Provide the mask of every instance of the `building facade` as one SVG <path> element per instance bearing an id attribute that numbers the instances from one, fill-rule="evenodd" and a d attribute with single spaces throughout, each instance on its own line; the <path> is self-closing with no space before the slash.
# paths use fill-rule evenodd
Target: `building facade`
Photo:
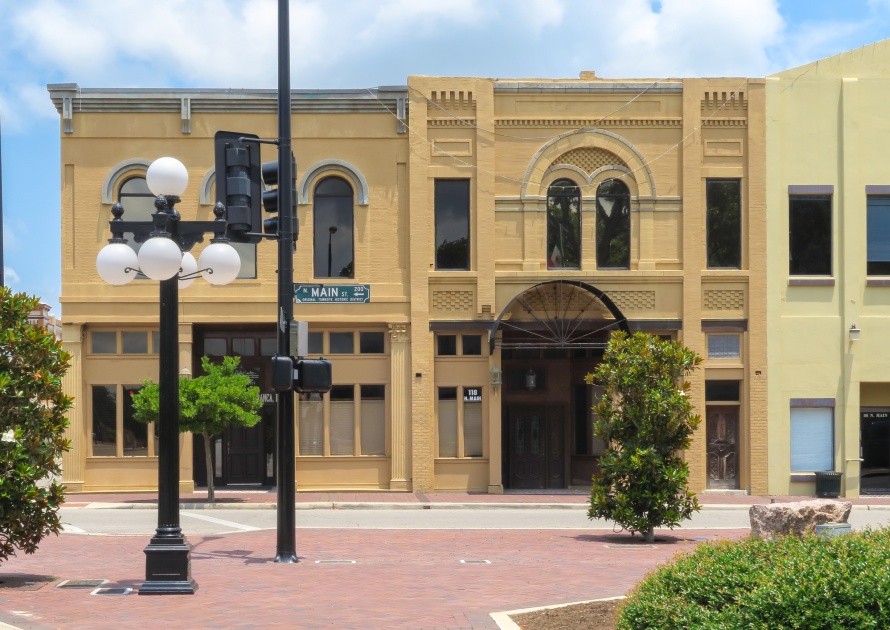
<path id="1" fill-rule="evenodd" d="M 813 494 L 816 471 L 842 472 L 842 493 L 850 498 L 869 493 L 890 493 L 890 364 L 882 343 L 890 337 L 890 180 L 885 153 L 890 137 L 884 105 L 890 93 L 890 39 L 771 76 L 767 80 L 768 249 L 770 470 L 769 489 L 772 494 Z"/>
<path id="2" fill-rule="evenodd" d="M 686 456 L 692 490 L 766 493 L 768 480 L 766 373 L 766 91 L 762 79 L 605 80 L 585 71 L 579 79 L 551 80 L 409 77 L 407 86 L 366 90 L 294 91 L 292 103 L 300 232 L 295 259 L 295 318 L 309 322 L 309 354 L 331 359 L 335 386 L 330 393 L 296 401 L 297 489 L 458 490 L 501 492 L 505 489 L 588 487 L 603 447 L 591 433 L 593 388 L 583 384 L 613 330 L 645 331 L 682 341 L 706 359 L 691 379 L 691 395 L 703 421 Z M 158 286 L 149 280 L 113 288 L 98 277 L 94 259 L 109 236 L 110 205 L 121 201 L 125 219 L 143 219 L 152 211 L 144 171 L 155 158 L 171 154 L 188 166 L 191 182 L 178 207 L 184 219 L 211 219 L 214 194 L 213 134 L 220 129 L 275 137 L 277 104 L 275 91 L 91 89 L 57 83 L 48 90 L 61 116 L 63 344 L 73 357 L 65 388 L 75 397 L 63 477 L 70 492 L 151 489 L 157 485 L 154 428 L 133 422 L 129 397 L 145 378 L 157 379 Z M 242 275 L 227 287 L 196 283 L 180 292 L 180 365 L 194 373 L 202 356 L 237 355 L 262 392 L 264 422 L 214 439 L 212 472 L 193 453 L 199 438 L 182 437 L 181 489 L 202 484 L 211 473 L 220 484 L 274 484 L 274 399 L 269 372 L 276 322 L 276 244 L 241 245 Z"/>

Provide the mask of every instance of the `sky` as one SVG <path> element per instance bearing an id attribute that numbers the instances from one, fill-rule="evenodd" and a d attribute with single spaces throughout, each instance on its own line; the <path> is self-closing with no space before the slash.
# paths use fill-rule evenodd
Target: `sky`
<path id="1" fill-rule="evenodd" d="M 591 69 L 602 78 L 656 78 L 718 76 L 762 77 L 890 37 L 890 0 L 467 0 L 290 0 L 292 88 L 360 88 L 406 84 L 408 75 L 571 78 Z M 45 87 L 51 83 L 77 83 L 83 88 L 124 87 L 275 88 L 277 84 L 277 0 L 0 0 L 0 140 L 2 167 L 3 268 L 6 286 L 41 297 L 60 316 L 61 271 L 60 264 L 60 120 Z"/>

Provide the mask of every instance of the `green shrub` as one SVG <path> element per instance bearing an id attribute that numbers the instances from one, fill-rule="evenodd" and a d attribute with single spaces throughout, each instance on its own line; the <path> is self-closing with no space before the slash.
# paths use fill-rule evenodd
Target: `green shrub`
<path id="1" fill-rule="evenodd" d="M 42 540 L 50 534 L 58 534 L 62 528 L 58 511 L 64 499 L 63 489 L 57 477 L 61 474 L 61 456 L 70 447 L 64 435 L 68 422 L 65 416 L 73 401 L 63 393 L 62 379 L 67 370 L 69 356 L 50 332 L 28 323 L 29 313 L 40 305 L 38 299 L 0 286 L 0 562 L 5 561 L 20 549 L 27 554 L 33 554 Z"/>
<path id="2" fill-rule="evenodd" d="M 617 625 L 619 630 L 742 629 L 882 629 L 890 627 L 890 528 L 828 538 L 814 535 L 781 537 L 773 540 L 751 538 L 702 544 L 694 552 L 679 556 L 671 563 L 654 570 L 633 590 L 620 612 Z"/>
<path id="3" fill-rule="evenodd" d="M 613 334 L 601 362 L 594 373 L 586 376 L 587 382 L 603 386 L 603 395 L 594 409 L 597 418 L 593 425 L 594 434 L 607 445 L 599 461 L 600 471 L 592 480 L 589 517 L 608 519 L 632 533 L 641 532 L 647 541 L 653 541 L 655 527 L 677 527 L 699 508 L 697 500 L 688 488 L 688 465 L 677 453 L 690 447 L 693 433 L 701 421 L 687 395 L 689 384 L 683 380 L 703 359 L 679 342 L 669 341 L 641 332 L 628 336 L 619 330 Z"/>

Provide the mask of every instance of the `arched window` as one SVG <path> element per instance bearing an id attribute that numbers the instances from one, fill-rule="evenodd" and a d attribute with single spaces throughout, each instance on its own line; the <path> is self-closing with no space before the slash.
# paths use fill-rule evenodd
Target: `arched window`
<path id="1" fill-rule="evenodd" d="M 343 178 L 331 176 L 324 179 L 316 186 L 314 194 L 314 277 L 319 278 L 354 278 L 354 213 L 352 188 Z"/>
<path id="2" fill-rule="evenodd" d="M 126 179 L 118 189 L 118 202 L 123 206 L 124 212 L 122 219 L 126 221 L 151 221 L 152 215 L 155 211 L 154 203 L 155 197 L 149 189 L 144 176 L 137 176 Z M 123 235 L 128 241 L 129 246 L 138 252 L 142 244 L 135 243 L 133 233 L 128 232 Z"/>
<path id="3" fill-rule="evenodd" d="M 562 179 L 555 182 L 548 188 L 547 207 L 547 245 L 548 269 L 579 269 L 581 257 L 581 196 L 579 187 L 571 180 Z"/>
<path id="4" fill-rule="evenodd" d="M 602 182 L 597 189 L 596 202 L 596 224 L 597 268 L 628 269 L 630 265 L 630 195 L 627 186 L 616 178 Z"/>

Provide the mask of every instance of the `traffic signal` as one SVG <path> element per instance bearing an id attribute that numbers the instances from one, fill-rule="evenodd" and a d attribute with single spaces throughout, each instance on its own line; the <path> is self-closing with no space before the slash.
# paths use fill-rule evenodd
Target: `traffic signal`
<path id="1" fill-rule="evenodd" d="M 262 181 L 266 187 L 278 186 L 277 188 L 262 191 L 262 204 L 266 212 L 272 214 L 280 213 L 282 209 L 279 206 L 279 191 L 281 182 L 279 182 L 279 165 L 277 161 L 262 163 Z M 291 208 L 293 239 L 297 240 L 299 233 L 299 224 L 296 212 L 297 201 L 296 184 L 296 165 L 293 154 L 291 154 L 292 165 L 291 174 Z M 278 234 L 279 216 L 270 216 L 263 221 L 263 232 L 267 234 Z"/>
<path id="2" fill-rule="evenodd" d="M 241 243 L 258 243 L 262 237 L 248 235 L 258 231 L 262 217 L 262 186 L 260 160 L 260 144 L 243 139 L 258 139 L 257 135 L 234 132 L 220 131 L 214 135 L 216 185 L 216 199 L 226 206 L 227 235 L 230 240 Z"/>
<path id="3" fill-rule="evenodd" d="M 301 393 L 322 393 L 330 391 L 332 387 L 332 366 L 331 362 L 324 359 L 297 359 L 294 363 L 294 378 L 293 382 L 294 390 Z"/>
<path id="4" fill-rule="evenodd" d="M 276 355 L 272 359 L 272 385 L 274 390 L 280 392 L 287 391 L 291 389 L 301 393 L 322 393 L 330 391 L 332 387 L 332 365 L 330 361 L 323 359 L 295 359 L 289 356 Z"/>

